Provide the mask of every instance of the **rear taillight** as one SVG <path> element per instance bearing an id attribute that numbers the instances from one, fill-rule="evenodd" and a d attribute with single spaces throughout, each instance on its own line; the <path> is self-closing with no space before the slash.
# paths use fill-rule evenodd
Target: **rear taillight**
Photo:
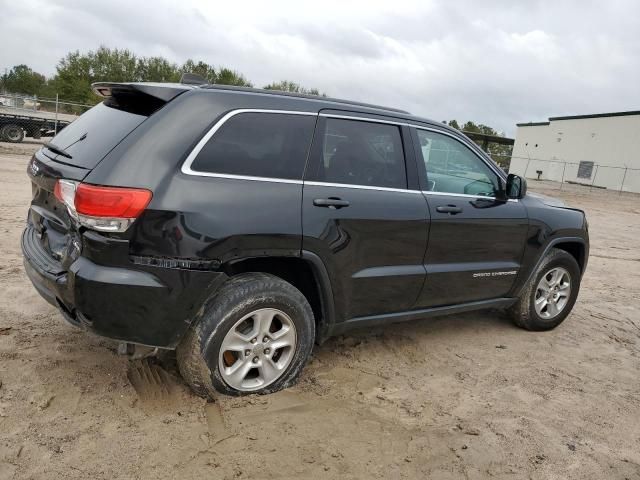
<path id="1" fill-rule="evenodd" d="M 142 213 L 149 203 L 152 197 L 152 192 L 145 189 L 118 187 L 99 186 L 60 179 L 55 183 L 54 194 L 59 201 L 66 205 L 70 215 L 82 225 L 95 230 L 113 232 L 124 232 L 135 219 Z"/>
<path id="2" fill-rule="evenodd" d="M 99 217 L 126 218 L 137 218 L 144 210 L 150 201 L 152 196 L 150 190 L 142 189 L 98 186 L 80 183 L 76 188 L 75 201 L 75 206 L 78 213 L 85 215 Z"/>

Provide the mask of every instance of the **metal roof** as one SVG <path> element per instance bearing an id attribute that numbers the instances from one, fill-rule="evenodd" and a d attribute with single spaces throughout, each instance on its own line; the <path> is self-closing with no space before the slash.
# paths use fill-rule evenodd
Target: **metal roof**
<path id="1" fill-rule="evenodd" d="M 640 109 L 635 111 L 629 111 L 613 112 L 605 113 L 589 114 L 566 116 L 549 117 L 548 121 L 544 122 L 536 122 L 518 123 L 517 126 L 519 127 L 534 126 L 542 126 L 549 125 L 551 121 L 573 120 L 577 119 L 581 119 L 604 118 L 610 117 L 631 116 L 640 115 Z"/>
<path id="2" fill-rule="evenodd" d="M 584 119 L 593 118 L 614 117 L 625 116 L 640 115 L 640 111 L 624 111 L 622 112 L 617 112 L 594 114 L 588 114 L 582 115 L 568 116 L 550 117 L 549 121 L 561 120 Z"/>

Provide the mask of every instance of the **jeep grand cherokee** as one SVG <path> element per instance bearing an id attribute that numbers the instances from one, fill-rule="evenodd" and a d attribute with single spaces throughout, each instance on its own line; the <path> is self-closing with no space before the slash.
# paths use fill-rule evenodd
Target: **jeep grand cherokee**
<path id="1" fill-rule="evenodd" d="M 287 387 L 297 379 L 315 343 L 350 329 L 493 307 L 507 308 L 518 325 L 529 330 L 549 330 L 561 323 L 573 308 L 588 258 L 588 231 L 584 213 L 526 193 L 525 179 L 503 173 L 477 145 L 455 129 L 395 109 L 326 98 L 205 85 L 134 83 L 97 83 L 92 89 L 105 100 L 75 121 L 32 157 L 28 170 L 34 193 L 22 242 L 26 271 L 36 289 L 72 323 L 114 340 L 177 350 L 178 365 L 186 381 L 199 395 L 267 393 Z"/>

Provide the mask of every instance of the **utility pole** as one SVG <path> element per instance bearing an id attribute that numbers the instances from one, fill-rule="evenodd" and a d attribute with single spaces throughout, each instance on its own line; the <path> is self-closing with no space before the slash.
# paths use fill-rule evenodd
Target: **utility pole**
<path id="1" fill-rule="evenodd" d="M 2 81 L 1 90 L 4 94 L 6 91 L 6 81 L 8 77 L 8 69 L 6 66 L 4 69 L 4 73 L 2 77 Z"/>
<path id="2" fill-rule="evenodd" d="M 54 131 L 55 135 L 57 135 L 58 117 L 58 111 L 59 99 L 59 95 L 60 94 L 56 93 L 55 116 L 55 122 Z"/>
<path id="3" fill-rule="evenodd" d="M 628 168 L 626 165 L 625 168 L 624 173 L 621 185 L 619 194 L 622 194 L 624 185 L 625 182 L 628 169 Z"/>

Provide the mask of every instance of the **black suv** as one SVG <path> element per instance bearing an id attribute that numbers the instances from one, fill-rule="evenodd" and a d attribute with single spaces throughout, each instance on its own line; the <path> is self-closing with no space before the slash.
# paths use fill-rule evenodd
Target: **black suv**
<path id="1" fill-rule="evenodd" d="M 105 100 L 79 118 L 34 155 L 27 168 L 34 194 L 22 240 L 25 268 L 36 289 L 73 324 L 118 341 L 177 350 L 179 369 L 190 386 L 201 395 L 274 392 L 295 382 L 315 344 L 349 329 L 492 307 L 508 308 L 517 324 L 529 330 L 549 330 L 563 321 L 574 305 L 588 257 L 588 231 L 584 213 L 527 193 L 525 179 L 504 173 L 469 138 L 443 124 L 419 118 L 399 110 L 333 99 L 210 85 L 98 83 L 92 89 Z"/>

